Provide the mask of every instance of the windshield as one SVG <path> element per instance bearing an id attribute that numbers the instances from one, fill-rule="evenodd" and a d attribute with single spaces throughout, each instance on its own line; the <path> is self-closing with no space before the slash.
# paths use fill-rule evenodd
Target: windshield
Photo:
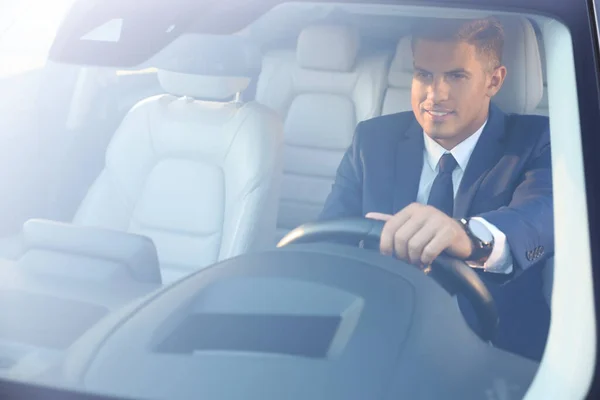
<path id="1" fill-rule="evenodd" d="M 0 318 L 0 374 L 5 378 L 132 398 L 441 398 L 479 398 L 503 390 L 522 398 L 542 369 L 548 348 L 560 353 L 565 345 L 549 339 L 550 328 L 594 332 L 583 289 L 580 294 L 581 313 L 550 322 L 559 297 L 553 299 L 555 252 L 562 245 L 555 234 L 565 196 L 584 205 L 567 209 L 585 214 L 585 190 L 573 185 L 567 153 L 581 157 L 580 147 L 554 133 L 557 126 L 579 138 L 577 99 L 570 33 L 560 22 L 542 16 L 498 11 L 384 4 L 284 2 L 274 7 L 256 6 L 246 17 L 222 5 L 205 14 L 190 4 L 150 5 L 144 14 L 127 6 L 93 7 L 83 1 L 12 3 L 0 21 L 1 138 L 0 215 L 0 303 L 8 306 Z M 589 254 L 587 231 L 574 224 L 560 240 L 580 243 Z M 561 281 L 567 293 L 589 274 L 587 257 L 578 276 Z M 580 349 L 581 354 L 593 354 L 593 339 Z"/>

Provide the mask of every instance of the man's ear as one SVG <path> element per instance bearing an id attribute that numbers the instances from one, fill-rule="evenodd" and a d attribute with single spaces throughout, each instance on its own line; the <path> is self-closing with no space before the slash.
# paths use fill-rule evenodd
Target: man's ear
<path id="1" fill-rule="evenodd" d="M 507 74 L 507 70 L 505 66 L 500 66 L 495 69 L 491 74 L 489 84 L 487 89 L 487 93 L 490 98 L 496 95 L 502 86 Z"/>

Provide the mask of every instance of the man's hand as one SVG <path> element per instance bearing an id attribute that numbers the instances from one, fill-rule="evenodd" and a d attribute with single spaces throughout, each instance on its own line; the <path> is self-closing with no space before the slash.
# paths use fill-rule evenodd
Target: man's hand
<path id="1" fill-rule="evenodd" d="M 444 251 L 458 258 L 465 259 L 470 256 L 472 249 L 472 243 L 460 223 L 434 207 L 416 203 L 412 203 L 393 216 L 388 214 L 376 213 L 368 213 L 365 217 L 379 220 L 386 221 L 381 235 L 380 250 L 383 254 L 389 255 L 394 254 L 399 258 L 416 265 L 428 265 Z"/>

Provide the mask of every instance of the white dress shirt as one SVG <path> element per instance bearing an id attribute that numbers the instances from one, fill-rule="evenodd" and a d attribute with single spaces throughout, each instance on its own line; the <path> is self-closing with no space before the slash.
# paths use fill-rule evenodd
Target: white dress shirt
<path id="1" fill-rule="evenodd" d="M 424 140 L 424 161 L 421 174 L 417 198 L 417 202 L 423 204 L 427 204 L 430 192 L 434 181 L 438 173 L 440 159 L 446 153 L 451 153 L 458 165 L 452 173 L 453 187 L 455 197 L 472 153 L 487 122 L 487 120 L 481 128 L 468 138 L 449 151 L 444 148 L 423 132 Z M 483 223 L 490 231 L 494 239 L 494 247 L 488 259 L 484 265 L 477 265 L 469 262 L 470 266 L 476 268 L 483 268 L 486 272 L 503 273 L 507 274 L 512 272 L 513 266 L 512 257 L 509 246 L 506 240 L 506 236 L 496 227 L 484 219 L 479 217 L 474 217 Z"/>

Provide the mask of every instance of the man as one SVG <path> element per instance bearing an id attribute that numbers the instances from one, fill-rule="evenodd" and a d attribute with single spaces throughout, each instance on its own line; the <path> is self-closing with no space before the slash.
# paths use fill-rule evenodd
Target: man
<path id="1" fill-rule="evenodd" d="M 425 27 L 413 34 L 412 44 L 414 67 L 411 95 L 412 111 L 372 119 L 358 124 L 352 145 L 341 161 L 334 184 L 320 219 L 365 216 L 386 221 L 381 237 L 380 252 L 425 267 L 443 252 L 464 260 L 478 271 L 495 299 L 500 317 L 498 331 L 493 343 L 498 347 L 535 359 L 541 359 L 548 330 L 550 313 L 543 296 L 541 272 L 545 261 L 553 252 L 553 214 L 549 128 L 548 119 L 540 116 L 506 115 L 490 101 L 500 89 L 508 71 L 500 62 L 504 39 L 502 27 L 496 19 L 490 18 L 465 22 L 451 21 Z M 467 301 L 459 296 L 459 305 L 468 323 L 477 331 L 477 321 Z"/>

